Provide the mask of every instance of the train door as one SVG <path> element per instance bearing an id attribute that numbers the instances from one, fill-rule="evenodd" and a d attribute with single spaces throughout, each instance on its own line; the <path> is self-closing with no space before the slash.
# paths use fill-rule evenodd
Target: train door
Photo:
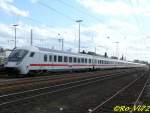
<path id="1" fill-rule="evenodd" d="M 65 55 L 64 58 L 63 63 L 64 61 L 64 65 L 66 65 L 64 69 L 66 69 L 66 71 L 69 67 L 68 58 L 69 57 Z"/>
<path id="2" fill-rule="evenodd" d="M 94 71 L 95 66 L 94 59 L 94 55 L 92 58 L 92 68 Z"/>
<path id="3" fill-rule="evenodd" d="M 48 54 L 48 69 L 50 72 L 53 68 L 53 56 L 50 52 L 50 54 Z"/>

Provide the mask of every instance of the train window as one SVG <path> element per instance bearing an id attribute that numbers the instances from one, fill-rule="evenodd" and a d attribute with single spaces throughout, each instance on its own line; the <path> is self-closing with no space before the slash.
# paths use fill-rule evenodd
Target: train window
<path id="1" fill-rule="evenodd" d="M 57 62 L 57 57 L 58 56 L 54 55 L 54 62 Z"/>
<path id="2" fill-rule="evenodd" d="M 85 59 L 85 63 L 87 63 L 87 59 Z"/>
<path id="3" fill-rule="evenodd" d="M 105 61 L 103 59 L 103 64 L 105 64 Z"/>
<path id="4" fill-rule="evenodd" d="M 96 58 L 94 61 L 95 65 L 97 62 Z"/>
<path id="5" fill-rule="evenodd" d="M 49 62 L 52 62 L 52 55 L 49 55 Z"/>
<path id="6" fill-rule="evenodd" d="M 80 58 L 78 58 L 78 63 L 80 63 Z"/>
<path id="7" fill-rule="evenodd" d="M 34 57 L 35 52 L 31 52 L 30 55 L 30 57 Z"/>
<path id="8" fill-rule="evenodd" d="M 102 64 L 104 64 L 104 60 L 102 60 Z"/>
<path id="9" fill-rule="evenodd" d="M 28 51 L 19 49 L 15 49 L 17 50 L 13 50 L 9 56 L 7 60 L 13 62 L 18 61 L 18 62 L 22 61 L 23 58 L 27 55 Z"/>
<path id="10" fill-rule="evenodd" d="M 91 59 L 89 59 L 89 63 L 91 63 Z"/>
<path id="11" fill-rule="evenodd" d="M 84 58 L 81 58 L 81 62 L 84 63 Z"/>
<path id="12" fill-rule="evenodd" d="M 72 57 L 69 57 L 69 61 L 71 64 L 72 60 Z"/>
<path id="13" fill-rule="evenodd" d="M 44 62 L 47 62 L 47 55 L 44 55 Z"/>
<path id="14" fill-rule="evenodd" d="M 77 61 L 76 57 L 74 57 L 73 60 L 74 63 L 78 62 Z"/>
<path id="15" fill-rule="evenodd" d="M 102 64 L 102 60 L 100 60 L 100 64 Z"/>
<path id="16" fill-rule="evenodd" d="M 92 63 L 94 63 L 94 60 L 92 58 Z"/>
<path id="17" fill-rule="evenodd" d="M 64 56 L 64 62 L 68 62 L 68 57 L 66 56 Z"/>
<path id="18" fill-rule="evenodd" d="M 58 62 L 62 62 L 62 56 L 58 56 Z"/>

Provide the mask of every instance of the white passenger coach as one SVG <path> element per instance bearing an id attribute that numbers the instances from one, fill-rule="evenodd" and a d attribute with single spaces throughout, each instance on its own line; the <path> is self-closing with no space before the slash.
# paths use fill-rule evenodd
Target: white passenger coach
<path id="1" fill-rule="evenodd" d="M 29 72 L 48 71 L 55 71 L 80 70 L 86 69 L 90 70 L 99 69 L 120 68 L 142 67 L 146 65 L 144 64 L 135 63 L 121 60 L 119 60 L 101 57 L 100 56 L 85 54 L 79 53 L 79 54 L 67 52 L 58 51 L 45 48 L 30 46 L 26 46 L 24 47 L 19 47 L 13 50 L 11 54 L 9 56 L 6 63 L 5 64 L 5 68 L 9 70 L 16 70 L 21 74 L 28 74 Z"/>

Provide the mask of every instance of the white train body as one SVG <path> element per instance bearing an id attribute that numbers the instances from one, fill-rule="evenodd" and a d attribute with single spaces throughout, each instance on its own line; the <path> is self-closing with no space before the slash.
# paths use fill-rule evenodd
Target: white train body
<path id="1" fill-rule="evenodd" d="M 27 74 L 32 71 L 63 71 L 72 70 L 91 69 L 98 69 L 117 68 L 123 68 L 138 67 L 142 67 L 147 65 L 130 62 L 125 61 L 121 60 L 117 60 L 108 58 L 103 58 L 103 57 L 85 54 L 78 54 L 65 52 L 59 51 L 44 48 L 28 46 L 26 47 L 21 47 L 14 49 L 8 58 L 8 59 L 5 65 L 5 68 L 9 69 L 18 70 L 20 74 Z"/>

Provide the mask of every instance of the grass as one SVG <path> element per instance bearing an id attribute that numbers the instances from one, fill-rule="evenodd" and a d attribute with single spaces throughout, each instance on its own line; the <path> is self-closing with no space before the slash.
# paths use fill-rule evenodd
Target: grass
<path id="1" fill-rule="evenodd" d="M 150 99 L 143 99 L 143 103 L 146 104 L 150 104 Z"/>

